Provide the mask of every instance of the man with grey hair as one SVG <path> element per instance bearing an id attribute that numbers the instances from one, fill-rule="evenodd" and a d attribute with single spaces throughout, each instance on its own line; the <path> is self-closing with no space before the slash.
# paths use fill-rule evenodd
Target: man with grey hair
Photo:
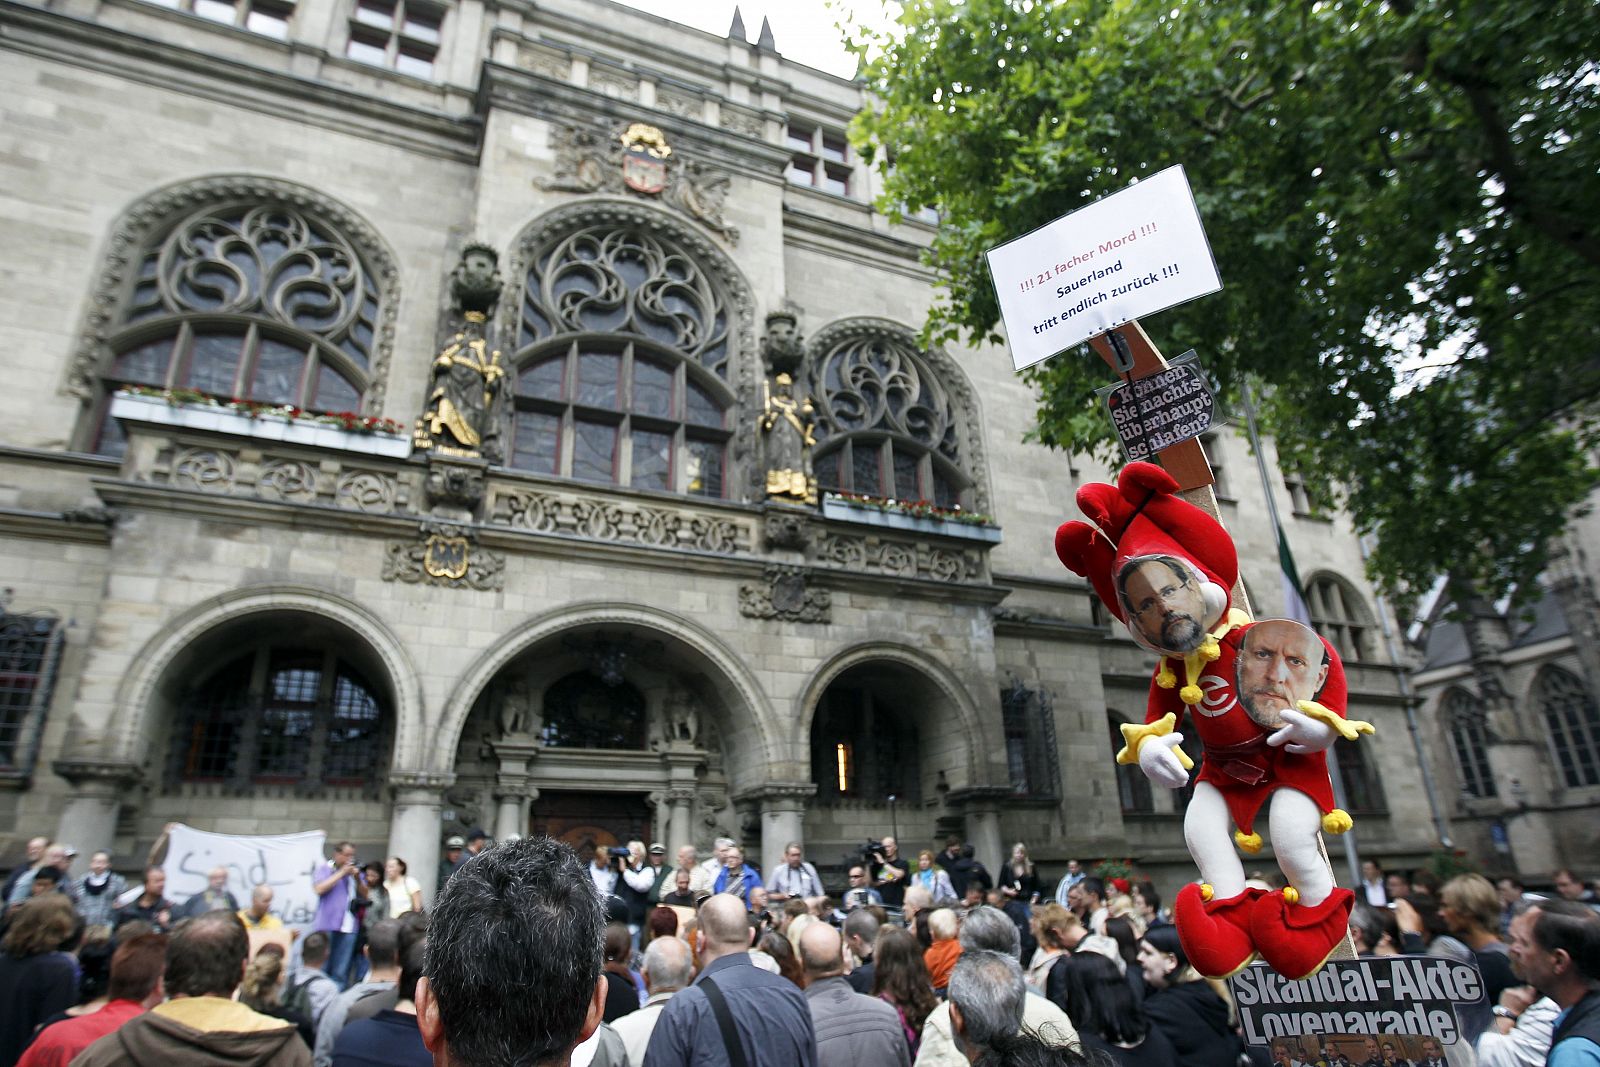
<path id="1" fill-rule="evenodd" d="M 805 994 L 816 1033 L 818 1067 L 853 1067 L 857 1064 L 870 1064 L 876 1067 L 910 1067 L 909 1049 L 896 1010 L 884 1001 L 855 992 L 844 978 L 843 942 L 837 930 L 824 923 L 811 923 L 799 937 L 799 955 L 806 981 Z"/>
<path id="2" fill-rule="evenodd" d="M 731 838 L 727 837 L 717 837 L 714 842 L 713 854 L 699 864 L 698 869 L 703 872 L 708 884 L 714 883 L 725 868 L 728 854 L 738 843 Z"/>
<path id="3" fill-rule="evenodd" d="M 967 1060 L 975 1062 L 985 1052 L 992 1050 L 1021 1029 L 1027 992 L 1023 974 L 1018 960 L 993 950 L 964 951 L 952 972 L 949 987 L 949 1016 L 954 1043 Z"/>
<path id="4" fill-rule="evenodd" d="M 996 953 L 1014 960 L 1020 960 L 1020 936 L 1014 923 L 1002 912 L 990 906 L 981 906 L 968 912 L 961 925 L 959 936 L 963 959 L 973 952 Z M 927 1015 L 915 1067 L 965 1067 L 969 1060 L 954 1042 L 950 1004 L 948 1000 Z M 1045 997 L 1029 991 L 1023 998 L 1022 1027 L 1037 1035 L 1047 1046 L 1077 1048 L 1079 1044 L 1077 1032 L 1064 1011 Z"/>
<path id="5" fill-rule="evenodd" d="M 642 974 L 649 997 L 640 1008 L 615 1020 L 611 1025 L 623 1041 L 626 1050 L 629 1067 L 642 1067 L 649 1041 L 666 1002 L 689 984 L 693 977 L 693 960 L 688 944 L 676 936 L 664 936 L 651 941 L 644 954 Z"/>

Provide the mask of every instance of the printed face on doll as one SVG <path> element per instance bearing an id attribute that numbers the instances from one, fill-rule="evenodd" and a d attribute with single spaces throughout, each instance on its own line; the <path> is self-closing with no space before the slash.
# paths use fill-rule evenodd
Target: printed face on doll
<path id="1" fill-rule="evenodd" d="M 1327 679 L 1329 667 L 1324 646 L 1312 629 L 1292 620 L 1274 619 L 1258 623 L 1245 633 L 1237 660 L 1237 690 L 1247 714 L 1260 725 L 1275 728 L 1282 725 L 1282 712 L 1295 707 L 1299 701 L 1313 701 Z"/>
<path id="2" fill-rule="evenodd" d="M 1164 654 L 1181 655 L 1197 650 L 1220 619 L 1220 610 L 1209 609 L 1202 591 L 1203 579 L 1183 559 L 1163 555 L 1136 558 L 1124 565 L 1118 576 L 1118 585 L 1129 627 L 1142 644 Z"/>

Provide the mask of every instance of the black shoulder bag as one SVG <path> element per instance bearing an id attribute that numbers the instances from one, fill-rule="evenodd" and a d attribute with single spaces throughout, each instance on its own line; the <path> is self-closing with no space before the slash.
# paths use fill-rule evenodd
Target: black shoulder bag
<path id="1" fill-rule="evenodd" d="M 709 977 L 697 983 L 708 999 L 717 1022 L 728 1056 L 731 1067 L 748 1067 L 748 1063 L 726 1000 L 722 992 Z"/>

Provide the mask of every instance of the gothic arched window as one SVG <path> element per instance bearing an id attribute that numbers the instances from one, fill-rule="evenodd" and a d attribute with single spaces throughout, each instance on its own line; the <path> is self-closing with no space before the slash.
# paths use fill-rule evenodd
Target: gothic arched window
<path id="1" fill-rule="evenodd" d="M 123 386 L 144 386 L 328 412 L 359 411 L 367 405 L 378 367 L 380 325 L 386 298 L 378 272 L 344 231 L 303 206 L 266 199 L 208 203 L 149 231 L 148 240 L 134 252 L 115 320 L 104 333 L 110 361 L 101 371 L 102 397 L 91 447 L 102 454 L 119 455 L 125 446 L 120 426 L 106 416 L 103 397 Z"/>
<path id="2" fill-rule="evenodd" d="M 724 496 L 733 393 L 729 385 L 731 343 L 727 300 L 694 259 L 657 232 L 608 222 L 588 226 L 539 242 L 528 252 L 517 322 L 516 382 L 508 461 L 512 467 L 575 479 L 715 497 Z"/>
<path id="3" fill-rule="evenodd" d="M 638 690 L 620 678 L 615 685 L 584 671 L 569 675 L 552 684 L 544 695 L 541 741 L 551 747 L 602 749 L 642 749 L 646 746 L 647 720 L 646 702 Z"/>
<path id="4" fill-rule="evenodd" d="M 887 324 L 849 323 L 824 330 L 814 342 L 811 394 L 817 415 L 815 467 L 819 485 L 825 489 L 903 500 L 927 500 L 945 508 L 981 506 L 970 491 L 975 481 L 966 466 L 965 440 L 958 408 L 927 354 L 914 348 L 910 333 L 901 334 Z"/>
<path id="5" fill-rule="evenodd" d="M 1546 667 L 1540 671 L 1534 686 L 1535 699 L 1546 730 L 1551 751 L 1566 787 L 1571 788 L 1600 785 L 1600 712 L 1593 697 L 1579 678 L 1570 672 L 1557 667 Z"/>
<path id="6" fill-rule="evenodd" d="M 1308 606 L 1313 628 L 1334 646 L 1343 660 L 1352 662 L 1369 661 L 1374 658 L 1372 618 L 1363 600 L 1346 581 L 1330 575 L 1319 575 L 1311 580 L 1306 589 Z"/>
<path id="7" fill-rule="evenodd" d="M 224 663 L 181 699 L 174 732 L 169 779 L 173 784 L 213 782 L 239 789 L 262 784 L 292 785 L 299 791 L 314 794 L 329 786 L 358 786 L 374 789 L 387 758 L 386 749 L 390 713 L 382 694 L 333 649 L 262 644 Z"/>
<path id="8" fill-rule="evenodd" d="M 1442 718 L 1449 733 L 1462 794 L 1474 798 L 1489 798 L 1497 795 L 1497 788 L 1492 775 L 1487 753 L 1488 735 L 1484 709 L 1478 698 L 1463 689 L 1452 688 L 1441 701 Z"/>

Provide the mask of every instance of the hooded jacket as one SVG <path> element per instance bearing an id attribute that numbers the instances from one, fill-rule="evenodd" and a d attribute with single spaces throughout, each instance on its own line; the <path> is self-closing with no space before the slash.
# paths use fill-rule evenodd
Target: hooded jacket
<path id="1" fill-rule="evenodd" d="M 1236 1067 L 1239 1055 L 1244 1049 L 1243 1043 L 1230 1025 L 1228 1004 L 1202 980 L 1181 983 L 1153 993 L 1144 1002 L 1145 1010 L 1152 1024 L 1168 1038 L 1178 1053 L 1178 1061 L 1188 1067 Z"/>
<path id="2" fill-rule="evenodd" d="M 313 1057 L 291 1023 L 256 1013 L 240 1003 L 208 995 L 168 1001 L 124 1024 L 119 1030 L 95 1042 L 72 1062 L 79 1067 L 101 1067 L 129 1063 L 142 1067 L 192 1067 L 218 1065 L 228 1067 L 311 1067 Z"/>

